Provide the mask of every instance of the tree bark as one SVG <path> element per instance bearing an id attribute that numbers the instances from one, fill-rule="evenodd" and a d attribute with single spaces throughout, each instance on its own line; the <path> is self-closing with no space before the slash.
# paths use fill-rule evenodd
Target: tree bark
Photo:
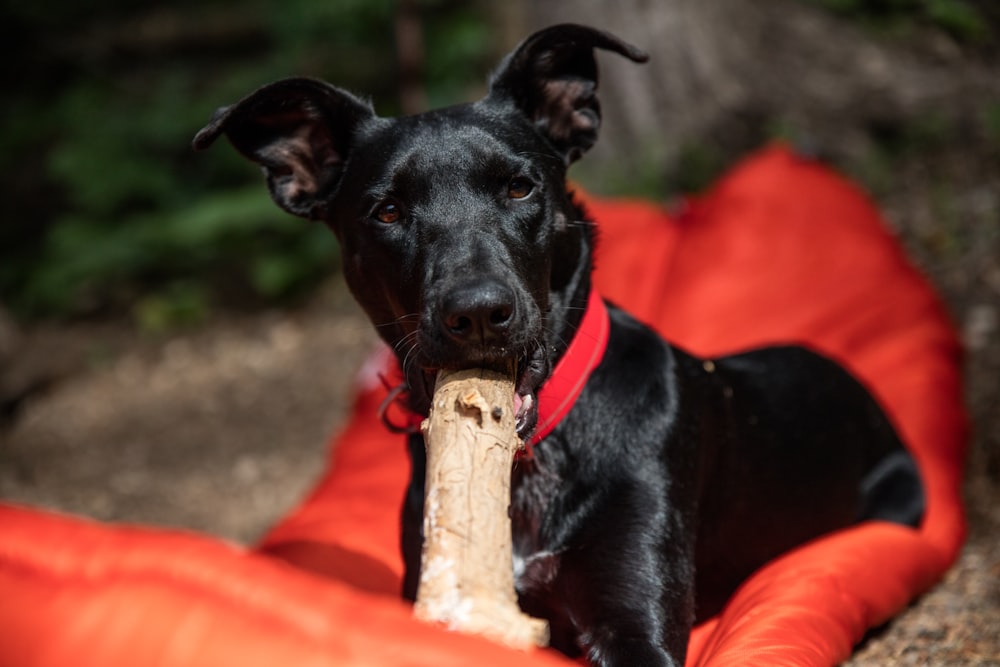
<path id="1" fill-rule="evenodd" d="M 613 4 L 598 0 L 553 0 L 526 4 L 524 33 L 550 24 L 567 21 L 599 26 L 648 51 L 651 61 L 642 67 L 608 54 L 600 54 L 600 97 L 604 118 L 598 143 L 580 166 L 598 185 L 601 172 L 621 172 L 637 178 L 646 170 L 669 171 L 682 154 L 693 149 L 738 154 L 777 134 L 786 133 L 812 152 L 839 159 L 862 156 L 870 144 L 870 128 L 896 124 L 932 112 L 958 117 L 975 118 L 984 95 L 996 96 L 1000 81 L 989 68 L 970 63 L 958 70 L 953 65 L 962 52 L 945 38 L 929 36 L 921 51 L 874 38 L 857 25 L 797 0 L 711 0 L 619 1 Z"/>

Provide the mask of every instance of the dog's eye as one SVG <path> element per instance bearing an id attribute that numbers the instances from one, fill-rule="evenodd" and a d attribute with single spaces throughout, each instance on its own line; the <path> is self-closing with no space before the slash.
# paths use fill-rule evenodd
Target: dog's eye
<path id="1" fill-rule="evenodd" d="M 392 224 L 397 222 L 401 219 L 402 215 L 400 206 L 394 202 L 388 201 L 382 203 L 376 207 L 372 216 L 380 222 L 387 224 Z"/>
<path id="2" fill-rule="evenodd" d="M 520 177 L 513 177 L 508 184 L 508 197 L 515 200 L 519 200 L 527 198 L 532 192 L 534 188 L 534 184 L 526 178 Z"/>

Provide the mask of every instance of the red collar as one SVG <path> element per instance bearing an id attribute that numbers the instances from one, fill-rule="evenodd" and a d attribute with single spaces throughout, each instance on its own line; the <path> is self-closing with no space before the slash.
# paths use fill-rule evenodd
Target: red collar
<path id="1" fill-rule="evenodd" d="M 603 358 L 608 342 L 610 326 L 608 313 L 603 298 L 592 288 L 584 316 L 567 350 L 557 363 L 552 375 L 539 390 L 537 396 L 539 415 L 535 432 L 526 444 L 526 455 L 531 456 L 533 446 L 549 435 L 564 417 L 569 413 L 583 389 L 591 373 Z"/>
<path id="2" fill-rule="evenodd" d="M 538 391 L 536 399 L 539 413 L 536 428 L 521 455 L 530 458 L 533 446 L 548 436 L 571 410 L 593 371 L 603 358 L 607 346 L 610 330 L 610 323 L 607 309 L 601 296 L 592 288 L 585 313 L 567 349 L 556 365 L 552 374 Z M 381 375 L 384 384 L 391 389 L 379 409 L 380 418 L 392 431 L 411 432 L 418 430 L 423 417 L 410 412 L 405 407 L 405 385 L 389 378 L 402 380 L 402 374 L 394 357 L 389 372 Z M 394 404 L 404 408 L 406 415 L 403 426 L 393 422 L 388 415 L 389 408 Z"/>

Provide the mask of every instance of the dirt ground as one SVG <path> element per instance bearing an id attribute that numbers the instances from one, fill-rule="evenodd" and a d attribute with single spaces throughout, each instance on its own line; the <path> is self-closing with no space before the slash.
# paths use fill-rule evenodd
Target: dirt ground
<path id="1" fill-rule="evenodd" d="M 60 327 L 44 326 L 18 334 L 17 353 L 5 378 L 6 384 L 36 389 L 8 420 L 0 447 L 0 497 L 87 515 L 102 520 L 146 523 L 187 528 L 249 543 L 303 497 L 325 464 L 327 442 L 346 413 L 352 377 L 374 341 L 369 326 L 337 281 L 306 305 L 295 310 L 224 316 L 199 329 L 163 337 L 138 334 L 130 326 L 112 323 L 91 323 Z"/>
<path id="2" fill-rule="evenodd" d="M 121 324 L 96 323 L 18 330 L 8 323 L 0 337 L 8 366 L 1 382 L 9 397 L 13 387 L 32 388 L 20 405 L 9 407 L 0 445 L 0 498 L 81 514 L 105 521 L 138 522 L 191 529 L 249 543 L 304 496 L 325 464 L 327 442 L 344 416 L 353 375 L 375 342 L 369 327 L 339 281 L 335 281 L 304 306 L 285 311 L 225 316 L 200 329 L 158 338 L 140 334 Z M 977 465 L 970 467 L 968 488 L 971 536 L 959 562 L 940 584 L 862 646 L 850 665 L 1000 665 L 1000 497 L 977 453 Z M 976 354 L 969 365 L 976 376 Z M 995 336 L 989 353 L 997 354 Z"/>

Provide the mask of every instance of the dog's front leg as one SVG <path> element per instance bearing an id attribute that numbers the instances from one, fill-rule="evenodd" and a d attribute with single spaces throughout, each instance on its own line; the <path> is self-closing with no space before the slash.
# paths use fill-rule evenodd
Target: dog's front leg
<path id="1" fill-rule="evenodd" d="M 577 549 L 571 548 L 564 552 L 558 586 L 567 603 L 569 614 L 577 628 L 579 641 L 591 664 L 603 667 L 642 666 L 683 666 L 694 613 L 693 545 L 683 512 L 668 506 L 666 489 L 660 484 L 630 480 L 606 495 L 598 508 L 585 519 Z"/>

